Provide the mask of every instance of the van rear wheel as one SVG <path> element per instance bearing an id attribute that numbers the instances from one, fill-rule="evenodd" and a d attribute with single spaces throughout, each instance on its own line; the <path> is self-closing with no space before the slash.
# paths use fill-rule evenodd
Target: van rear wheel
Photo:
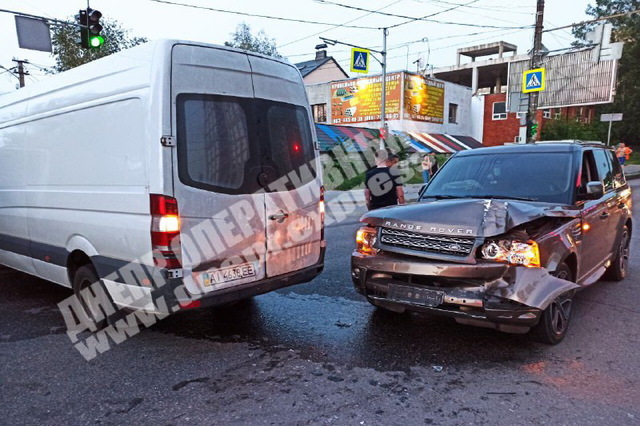
<path id="1" fill-rule="evenodd" d="M 107 326 L 109 318 L 116 313 L 116 308 L 103 283 L 92 265 L 83 265 L 76 271 L 73 282 L 73 291 L 78 300 L 81 307 L 84 310 L 85 318 L 79 320 L 84 321 L 88 320 L 91 324 L 87 324 L 91 328 L 95 327 L 99 330 Z"/>

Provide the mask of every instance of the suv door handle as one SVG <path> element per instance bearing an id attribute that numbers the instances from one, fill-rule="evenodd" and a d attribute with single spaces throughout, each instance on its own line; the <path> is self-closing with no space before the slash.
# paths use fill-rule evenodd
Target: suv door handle
<path id="1" fill-rule="evenodd" d="M 276 220 L 280 222 L 289 217 L 289 214 L 284 212 L 279 212 L 279 213 L 272 215 L 269 216 L 269 219 L 272 220 Z"/>
<path id="2" fill-rule="evenodd" d="M 606 219 L 611 215 L 607 212 L 600 214 L 600 219 L 604 220 L 605 219 Z"/>

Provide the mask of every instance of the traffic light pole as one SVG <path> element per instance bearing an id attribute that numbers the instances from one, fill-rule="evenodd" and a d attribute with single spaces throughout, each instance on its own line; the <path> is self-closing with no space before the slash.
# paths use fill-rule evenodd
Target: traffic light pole
<path id="1" fill-rule="evenodd" d="M 536 23 L 534 37 L 534 44 L 531 56 L 531 64 L 530 69 L 535 69 L 541 66 L 541 61 L 542 57 L 541 53 L 542 41 L 541 43 L 543 26 L 544 0 L 537 0 Z M 529 93 L 529 97 L 527 117 L 527 126 L 526 137 L 527 143 L 534 143 L 537 138 L 537 132 L 538 126 L 537 117 L 537 113 L 539 97 L 539 92 L 535 92 Z"/>

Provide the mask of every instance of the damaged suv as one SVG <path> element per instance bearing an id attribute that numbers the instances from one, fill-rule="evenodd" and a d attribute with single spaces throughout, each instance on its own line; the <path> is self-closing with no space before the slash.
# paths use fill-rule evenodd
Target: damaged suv
<path id="1" fill-rule="evenodd" d="M 365 224 L 356 234 L 357 247 L 352 256 L 351 274 L 356 290 L 375 306 L 397 312 L 416 311 L 450 316 L 460 323 L 488 327 L 511 333 L 531 333 L 536 340 L 551 344 L 559 343 L 565 336 L 571 315 L 571 304 L 575 291 L 592 284 L 601 278 L 618 281 L 626 277 L 632 228 L 631 192 L 614 152 L 602 144 L 573 141 L 560 141 L 486 148 L 456 153 L 422 190 L 417 203 L 370 211 L 359 220 Z"/>

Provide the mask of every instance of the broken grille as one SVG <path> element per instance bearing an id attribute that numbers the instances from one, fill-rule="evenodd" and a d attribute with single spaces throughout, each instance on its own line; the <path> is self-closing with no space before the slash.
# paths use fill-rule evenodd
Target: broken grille
<path id="1" fill-rule="evenodd" d="M 465 238 L 449 236 L 429 234 L 424 234 L 400 230 L 385 228 L 381 228 L 380 235 L 380 242 L 388 246 L 403 248 L 413 250 L 459 256 L 468 256 L 473 249 L 475 241 L 473 238 Z"/>

